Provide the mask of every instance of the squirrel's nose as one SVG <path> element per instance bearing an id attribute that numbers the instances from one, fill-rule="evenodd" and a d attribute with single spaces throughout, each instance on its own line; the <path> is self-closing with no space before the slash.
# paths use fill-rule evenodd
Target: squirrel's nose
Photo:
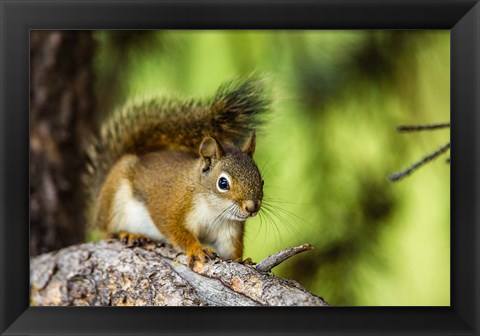
<path id="1" fill-rule="evenodd" d="M 261 205 L 261 200 L 247 200 L 245 203 L 244 208 L 248 213 L 251 216 L 255 216 L 259 210 Z"/>

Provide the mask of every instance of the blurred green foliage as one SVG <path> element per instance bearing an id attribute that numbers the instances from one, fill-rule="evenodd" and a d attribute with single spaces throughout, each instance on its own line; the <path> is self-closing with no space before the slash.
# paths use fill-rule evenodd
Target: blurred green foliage
<path id="1" fill-rule="evenodd" d="M 247 221 L 245 256 L 257 261 L 287 246 L 311 243 L 315 249 L 292 258 L 275 269 L 274 274 L 294 279 L 334 305 L 450 305 L 450 169 L 445 155 L 397 183 L 388 182 L 388 175 L 405 167 L 449 141 L 449 130 L 401 134 L 394 131 L 397 125 L 431 123 L 449 121 L 450 101 L 450 48 L 448 31 L 186 31 L 110 32 L 104 31 L 95 33 L 99 51 L 96 56 L 97 90 L 100 120 L 131 97 L 172 91 L 187 96 L 209 96 L 225 81 L 254 72 L 268 77 L 275 101 L 266 127 L 259 133 L 255 158 L 265 177 L 265 204 L 262 215 Z"/>

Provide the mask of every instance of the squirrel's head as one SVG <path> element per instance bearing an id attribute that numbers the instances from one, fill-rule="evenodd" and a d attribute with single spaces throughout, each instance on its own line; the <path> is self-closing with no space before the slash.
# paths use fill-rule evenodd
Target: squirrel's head
<path id="1" fill-rule="evenodd" d="M 243 145 L 241 149 L 234 146 L 223 146 L 215 139 L 211 137 L 204 138 L 200 146 L 199 151 L 201 163 L 201 177 L 200 182 L 202 186 L 208 188 L 209 192 L 213 197 L 211 201 L 216 208 L 223 213 L 222 217 L 233 220 L 242 221 L 257 214 L 261 207 L 263 196 L 263 180 L 259 170 L 252 158 L 255 150 L 255 132 L 252 132 L 249 137 Z"/>

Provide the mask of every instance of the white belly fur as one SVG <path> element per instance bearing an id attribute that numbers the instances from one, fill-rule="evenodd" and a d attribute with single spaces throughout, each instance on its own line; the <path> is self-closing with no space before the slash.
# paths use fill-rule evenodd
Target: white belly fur
<path id="1" fill-rule="evenodd" d="M 207 244 L 212 246 L 222 259 L 231 259 L 235 248 L 233 243 L 243 222 L 223 218 L 217 219 L 222 210 L 228 207 L 228 201 L 222 201 L 213 196 L 209 200 L 202 194 L 202 198 L 194 201 L 192 210 L 187 217 L 186 221 L 187 227 L 203 244 Z M 122 180 L 120 183 L 113 201 L 110 228 L 110 232 L 117 233 L 121 231 L 142 235 L 156 241 L 166 241 L 165 237 L 158 229 L 153 222 L 145 205 L 133 196 L 132 188 L 128 180 Z"/>
<path id="2" fill-rule="evenodd" d="M 113 202 L 110 226 L 110 231 L 116 233 L 122 231 L 142 235 L 156 241 L 165 241 L 165 238 L 157 228 L 153 222 L 145 205 L 133 197 L 132 188 L 128 180 L 121 180 Z"/>
<path id="3" fill-rule="evenodd" d="M 228 219 L 223 216 L 220 220 L 217 216 L 232 203 L 220 199 L 215 196 L 202 195 L 194 200 L 192 210 L 188 215 L 186 219 L 187 228 L 198 238 L 200 239 L 201 243 L 211 245 L 222 259 L 228 259 L 232 258 L 234 250 L 233 242 L 236 238 L 239 230 L 243 222 Z"/>

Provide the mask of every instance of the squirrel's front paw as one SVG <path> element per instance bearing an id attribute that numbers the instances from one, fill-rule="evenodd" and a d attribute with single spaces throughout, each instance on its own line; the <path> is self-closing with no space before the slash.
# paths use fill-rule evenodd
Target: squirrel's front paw
<path id="1" fill-rule="evenodd" d="M 124 231 L 120 231 L 117 235 L 118 235 L 119 240 L 128 246 L 134 246 L 136 247 L 143 246 L 149 243 L 151 241 L 146 237 L 144 236 L 139 234 L 135 234 Z"/>
<path id="2" fill-rule="evenodd" d="M 244 265 L 253 265 L 255 264 L 252 260 L 251 258 L 247 258 L 243 260 L 242 258 L 238 258 L 233 261 Z"/>
<path id="3" fill-rule="evenodd" d="M 204 264 L 206 260 L 210 260 L 215 258 L 217 255 L 213 249 L 209 247 L 200 246 L 200 247 L 187 252 L 187 259 L 189 267 L 193 269 L 197 263 L 201 266 Z"/>

